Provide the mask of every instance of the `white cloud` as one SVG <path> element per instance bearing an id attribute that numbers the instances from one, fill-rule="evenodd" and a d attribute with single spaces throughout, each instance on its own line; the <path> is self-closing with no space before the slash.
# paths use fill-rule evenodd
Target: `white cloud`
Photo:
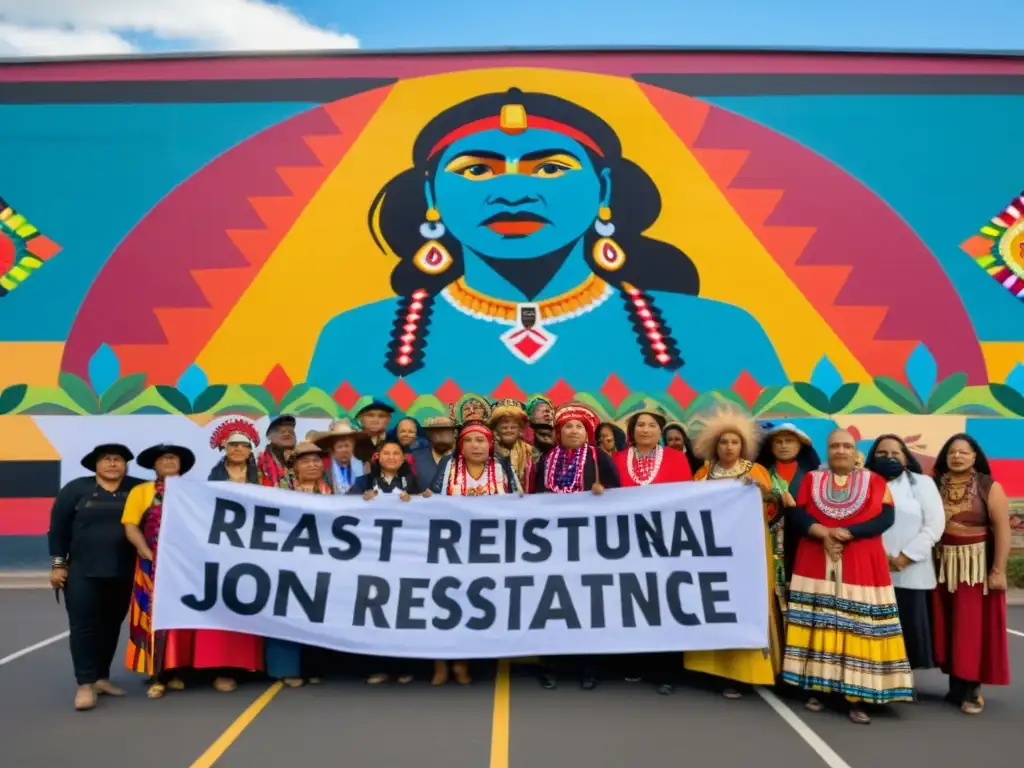
<path id="1" fill-rule="evenodd" d="M 147 34 L 170 42 L 174 48 L 184 50 L 251 51 L 356 48 L 359 42 L 352 36 L 314 25 L 283 5 L 262 0 L 0 0 L 0 55 L 45 56 L 130 53 L 138 50 L 125 34 Z"/>

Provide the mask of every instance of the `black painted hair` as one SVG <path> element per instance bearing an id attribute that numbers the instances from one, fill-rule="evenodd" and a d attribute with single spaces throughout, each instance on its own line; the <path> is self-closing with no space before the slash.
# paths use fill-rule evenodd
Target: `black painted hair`
<path id="1" fill-rule="evenodd" d="M 591 247 L 599 236 L 592 229 L 584 235 L 586 260 L 592 271 L 618 289 L 648 365 L 676 370 L 683 364 L 670 328 L 664 325 L 662 315 L 647 293 L 651 289 L 689 295 L 699 294 L 699 275 L 693 262 L 677 247 L 642 234 L 659 218 L 662 197 L 652 179 L 636 164 L 622 156 L 622 145 L 613 128 L 597 115 L 571 101 L 543 93 L 526 93 L 514 88 L 506 92 L 484 94 L 455 105 L 434 117 L 420 132 L 413 146 L 412 166 L 388 181 L 372 202 L 367 220 L 379 249 L 400 259 L 391 274 L 391 287 L 400 298 L 385 366 L 394 375 L 408 375 L 423 367 L 433 303 L 437 294 L 464 274 L 461 245 L 448 231 L 439 240 L 452 256 L 453 264 L 439 275 L 428 275 L 417 268 L 412 257 L 425 242 L 419 230 L 425 216 L 424 181 L 432 184 L 442 152 L 430 157 L 431 150 L 455 129 L 482 118 L 499 115 L 504 105 L 522 104 L 527 114 L 556 120 L 586 134 L 601 150 L 601 154 L 586 149 L 596 169 L 610 168 L 612 179 L 610 204 L 616 228 L 614 238 L 628 256 L 623 266 L 611 273 L 593 261 Z M 644 300 L 654 322 L 659 323 L 669 362 L 658 362 L 636 307 L 636 298 Z M 415 339 L 408 344 L 405 364 L 398 363 L 410 311 L 418 315 Z M 624 284 L 631 284 L 639 294 L 630 296 Z"/>
<path id="2" fill-rule="evenodd" d="M 949 472 L 948 461 L 948 452 L 953 443 L 959 440 L 967 442 L 976 454 L 974 468 L 977 473 L 991 476 L 992 472 L 987 456 L 977 441 L 971 436 L 966 433 L 957 433 L 950 437 L 943 445 L 936 458 L 933 469 L 933 476 L 937 481 L 941 481 L 942 477 Z"/>

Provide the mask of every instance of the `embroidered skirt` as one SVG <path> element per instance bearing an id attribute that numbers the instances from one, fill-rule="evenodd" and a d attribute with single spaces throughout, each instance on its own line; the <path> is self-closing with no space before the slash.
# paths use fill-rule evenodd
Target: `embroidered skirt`
<path id="1" fill-rule="evenodd" d="M 839 563 L 832 564 L 819 541 L 804 538 L 799 544 L 789 596 L 786 643 L 782 678 L 786 682 L 809 691 L 843 695 L 848 701 L 878 704 L 914 700 L 913 676 L 904 643 L 895 595 L 881 538 L 853 541 L 847 546 Z"/>

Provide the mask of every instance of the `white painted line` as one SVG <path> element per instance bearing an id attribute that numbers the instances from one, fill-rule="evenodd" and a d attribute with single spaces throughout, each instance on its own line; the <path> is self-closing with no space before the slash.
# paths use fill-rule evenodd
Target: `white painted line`
<path id="1" fill-rule="evenodd" d="M 811 748 L 823 761 L 830 768 L 852 768 L 791 709 L 771 691 L 757 685 L 755 689 L 758 694 Z"/>
<path id="2" fill-rule="evenodd" d="M 1012 629 L 1006 629 L 1009 634 L 1015 635 L 1020 637 L 1024 637 L 1024 632 L 1019 631 Z"/>
<path id="3" fill-rule="evenodd" d="M 15 652 L 0 659 L 0 666 L 3 666 L 31 653 L 69 637 L 69 631 L 65 631 Z"/>

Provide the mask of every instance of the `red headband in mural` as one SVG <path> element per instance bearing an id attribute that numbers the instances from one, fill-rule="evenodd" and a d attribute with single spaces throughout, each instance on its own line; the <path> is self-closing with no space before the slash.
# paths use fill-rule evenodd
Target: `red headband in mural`
<path id="1" fill-rule="evenodd" d="M 485 424 L 474 422 L 463 427 L 458 438 L 458 452 L 461 453 L 463 442 L 466 436 L 470 434 L 479 434 L 484 436 L 488 443 L 489 452 L 493 452 L 494 444 L 494 434 Z"/>
<path id="2" fill-rule="evenodd" d="M 593 444 L 596 438 L 596 431 L 600 421 L 598 415 L 589 407 L 579 403 L 570 403 L 557 409 L 554 424 L 559 443 L 562 427 L 568 422 L 574 420 L 582 422 L 587 432 L 588 438 L 588 443 Z"/>
<path id="3" fill-rule="evenodd" d="M 498 129 L 507 134 L 520 134 L 530 128 L 547 130 L 564 135 L 575 140 L 603 158 L 605 154 L 594 139 L 578 129 L 563 122 L 549 118 L 528 115 L 525 107 L 521 104 L 504 104 L 499 114 L 478 119 L 465 124 L 453 130 L 439 140 L 428 152 L 427 159 L 431 158 L 460 139 L 488 130 Z"/>
<path id="4" fill-rule="evenodd" d="M 260 438 L 255 426 L 252 422 L 242 418 L 236 418 L 225 421 L 215 429 L 211 437 L 210 444 L 212 448 L 224 448 L 232 437 L 239 436 L 249 443 L 251 448 L 257 447 L 260 443 Z"/>

